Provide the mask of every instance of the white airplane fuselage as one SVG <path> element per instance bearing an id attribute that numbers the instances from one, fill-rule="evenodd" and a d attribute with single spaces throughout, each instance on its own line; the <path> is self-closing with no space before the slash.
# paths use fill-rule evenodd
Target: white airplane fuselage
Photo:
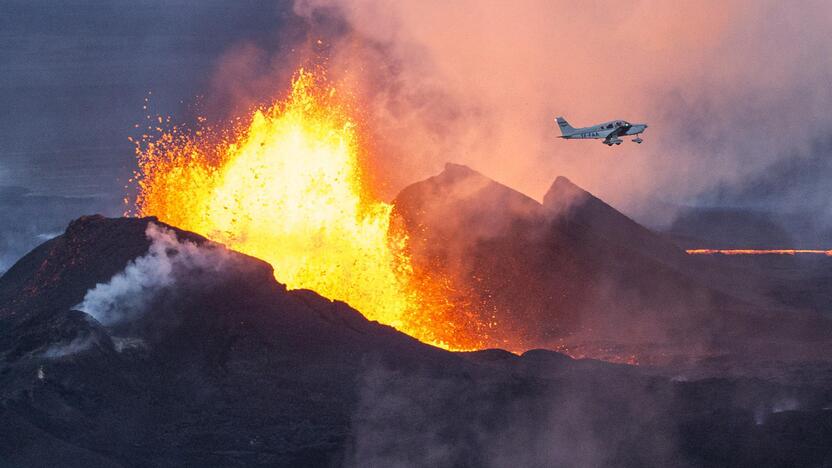
<path id="1" fill-rule="evenodd" d="M 618 137 L 635 135 L 637 137 L 631 141 L 642 144 L 643 140 L 638 135 L 644 132 L 648 126 L 646 123 L 634 124 L 621 120 L 605 122 L 594 126 L 579 128 L 573 128 L 569 124 L 562 116 L 556 119 L 562 134 L 560 138 L 567 139 L 602 139 L 604 144 L 609 146 L 621 144 L 623 140 Z"/>

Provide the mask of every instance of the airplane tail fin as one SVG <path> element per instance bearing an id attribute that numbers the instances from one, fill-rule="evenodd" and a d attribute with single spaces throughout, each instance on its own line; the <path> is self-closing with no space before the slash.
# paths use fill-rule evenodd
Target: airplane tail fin
<path id="1" fill-rule="evenodd" d="M 563 136 L 568 136 L 575 132 L 575 128 L 573 128 L 562 116 L 558 116 L 556 120 Z"/>

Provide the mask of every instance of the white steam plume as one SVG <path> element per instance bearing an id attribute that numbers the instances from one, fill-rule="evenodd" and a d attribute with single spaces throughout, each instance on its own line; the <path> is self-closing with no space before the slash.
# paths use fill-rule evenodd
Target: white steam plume
<path id="1" fill-rule="evenodd" d="M 196 245 L 191 242 L 178 240 L 174 231 L 160 227 L 153 223 L 149 223 L 146 230 L 146 235 L 152 242 L 146 254 L 131 261 L 124 270 L 111 278 L 109 282 L 98 284 L 87 292 L 82 303 L 74 308 L 87 313 L 106 326 L 133 320 L 139 317 L 159 291 L 175 284 L 184 272 L 195 269 L 219 271 L 227 262 L 227 252 L 223 249 Z"/>

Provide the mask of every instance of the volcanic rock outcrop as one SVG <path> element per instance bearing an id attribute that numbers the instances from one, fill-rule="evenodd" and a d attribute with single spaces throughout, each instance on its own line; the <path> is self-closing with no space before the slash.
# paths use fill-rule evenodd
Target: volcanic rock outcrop
<path id="1" fill-rule="evenodd" d="M 726 353 L 736 337 L 760 339 L 759 347 L 766 348 L 767 342 L 820 336 L 817 329 L 831 330 L 824 317 L 795 314 L 786 326 L 779 317 L 754 302 L 759 297 L 745 287 L 737 286 L 738 277 L 731 272 L 699 264 L 668 239 L 645 228 L 565 178 L 557 177 L 541 204 L 466 167 L 449 163 L 441 174 L 406 187 L 395 200 L 396 209 L 410 233 L 414 267 L 443 272 L 471 292 L 473 308 L 486 317 L 493 317 L 499 325 L 495 333 L 514 343 L 523 343 L 530 347 L 551 347 L 558 343 L 605 342 L 613 346 L 642 343 L 663 343 L 685 354 L 692 348 Z M 586 355 L 602 357 L 602 353 L 586 348 Z"/>

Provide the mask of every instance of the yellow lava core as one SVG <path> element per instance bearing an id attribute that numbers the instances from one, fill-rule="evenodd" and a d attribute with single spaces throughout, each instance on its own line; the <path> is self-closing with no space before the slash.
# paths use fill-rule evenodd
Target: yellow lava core
<path id="1" fill-rule="evenodd" d="M 392 205 L 372 198 L 362 173 L 361 152 L 356 126 L 339 94 L 316 73 L 300 69 L 294 77 L 289 97 L 257 111 L 233 129 L 186 131 L 175 128 L 137 143 L 139 170 L 136 174 L 138 190 L 133 215 L 158 217 L 162 221 L 203 235 L 236 250 L 267 261 L 274 267 L 275 277 L 292 289 L 311 289 L 328 298 L 346 302 L 372 320 L 388 324 L 423 341 L 450 349 L 474 349 L 483 346 L 482 325 L 467 323 L 474 320 L 473 315 L 452 316 L 453 306 L 444 294 L 441 280 L 415 276 L 407 251 L 407 235 L 391 226 Z"/>

